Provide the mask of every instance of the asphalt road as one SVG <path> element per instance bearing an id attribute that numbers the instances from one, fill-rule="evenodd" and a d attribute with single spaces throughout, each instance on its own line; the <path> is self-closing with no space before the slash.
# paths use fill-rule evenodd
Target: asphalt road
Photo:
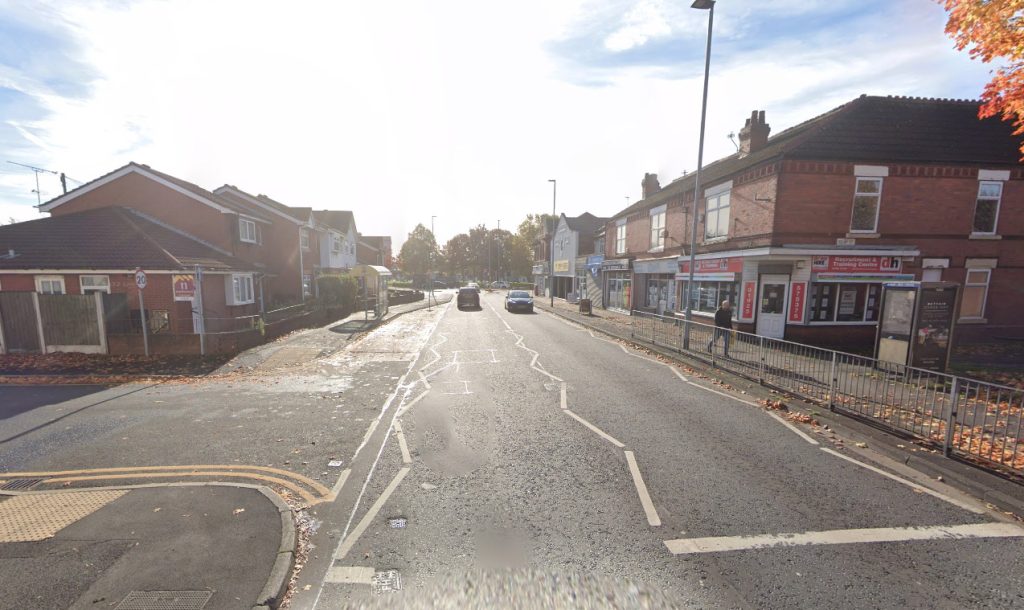
<path id="1" fill-rule="evenodd" d="M 799 433 L 766 412 L 651 359 L 548 314 L 512 314 L 502 311 L 500 294 L 490 294 L 479 311 L 447 310 L 381 410 L 381 426 L 368 437 L 336 502 L 313 509 L 322 526 L 292 607 L 463 607 L 940 608 L 1024 607 L 1024 529 L 960 497 L 928 492 L 908 481 L 881 474 L 860 458 L 835 451 L 826 440 Z"/>

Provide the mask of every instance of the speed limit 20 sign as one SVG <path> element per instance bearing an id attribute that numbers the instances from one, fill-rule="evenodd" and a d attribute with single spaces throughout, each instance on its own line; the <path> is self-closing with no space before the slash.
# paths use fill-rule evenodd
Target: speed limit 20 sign
<path id="1" fill-rule="evenodd" d="M 140 269 L 137 269 L 134 275 L 136 284 L 139 290 L 145 289 L 147 285 L 147 277 L 144 271 Z"/>

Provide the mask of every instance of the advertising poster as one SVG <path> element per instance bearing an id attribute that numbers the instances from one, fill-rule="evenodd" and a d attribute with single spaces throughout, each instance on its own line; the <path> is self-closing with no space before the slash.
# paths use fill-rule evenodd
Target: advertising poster
<path id="1" fill-rule="evenodd" d="M 172 275 L 174 301 L 192 301 L 195 295 L 195 282 L 194 275 L 190 274 L 185 274 L 181 275 Z"/>
<path id="2" fill-rule="evenodd" d="M 792 282 L 790 293 L 790 305 L 788 319 L 788 323 L 802 323 L 804 319 L 805 302 L 807 282 Z"/>
<path id="3" fill-rule="evenodd" d="M 756 287 L 756 283 L 752 281 L 743 282 L 743 302 L 742 306 L 741 319 L 746 320 L 752 320 L 754 316 L 755 295 Z"/>
<path id="4" fill-rule="evenodd" d="M 936 286 L 934 287 L 922 287 L 919 295 L 917 327 L 912 351 L 911 366 L 940 372 L 945 370 L 951 345 L 951 338 L 956 307 L 957 286 Z"/>

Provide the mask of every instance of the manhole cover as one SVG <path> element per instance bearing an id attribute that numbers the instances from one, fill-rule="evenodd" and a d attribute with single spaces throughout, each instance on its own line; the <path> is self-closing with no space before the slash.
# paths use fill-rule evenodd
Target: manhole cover
<path id="1" fill-rule="evenodd" d="M 372 578 L 371 583 L 373 592 L 377 594 L 381 594 L 399 591 L 401 590 L 401 579 L 399 571 L 393 569 L 391 570 L 377 571 Z"/>
<path id="2" fill-rule="evenodd" d="M 403 517 L 396 517 L 387 519 L 388 526 L 393 529 L 402 529 L 406 527 L 407 523 L 407 519 Z"/>
<path id="3" fill-rule="evenodd" d="M 203 610 L 214 592 L 209 591 L 132 591 L 114 610 Z"/>
<path id="4" fill-rule="evenodd" d="M 40 478 L 25 478 L 23 479 L 14 479 L 7 481 L 4 485 L 0 486 L 0 490 L 9 491 L 27 490 L 42 482 L 44 480 Z"/>

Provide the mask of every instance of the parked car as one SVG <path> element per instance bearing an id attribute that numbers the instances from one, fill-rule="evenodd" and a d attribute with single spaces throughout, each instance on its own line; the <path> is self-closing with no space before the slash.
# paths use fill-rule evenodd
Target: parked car
<path id="1" fill-rule="evenodd" d="M 526 311 L 533 314 L 533 297 L 528 291 L 522 290 L 512 290 L 505 296 L 505 309 L 510 312 L 515 311 Z"/>
<path id="2" fill-rule="evenodd" d="M 492 283 L 492 288 L 499 289 L 508 289 L 509 287 L 509 283 L 505 281 L 501 280 L 503 281 L 497 281 Z"/>
<path id="3" fill-rule="evenodd" d="M 472 306 L 477 309 L 481 309 L 479 290 L 470 286 L 466 286 L 459 289 L 457 297 L 457 306 L 460 311 L 464 307 Z"/>

